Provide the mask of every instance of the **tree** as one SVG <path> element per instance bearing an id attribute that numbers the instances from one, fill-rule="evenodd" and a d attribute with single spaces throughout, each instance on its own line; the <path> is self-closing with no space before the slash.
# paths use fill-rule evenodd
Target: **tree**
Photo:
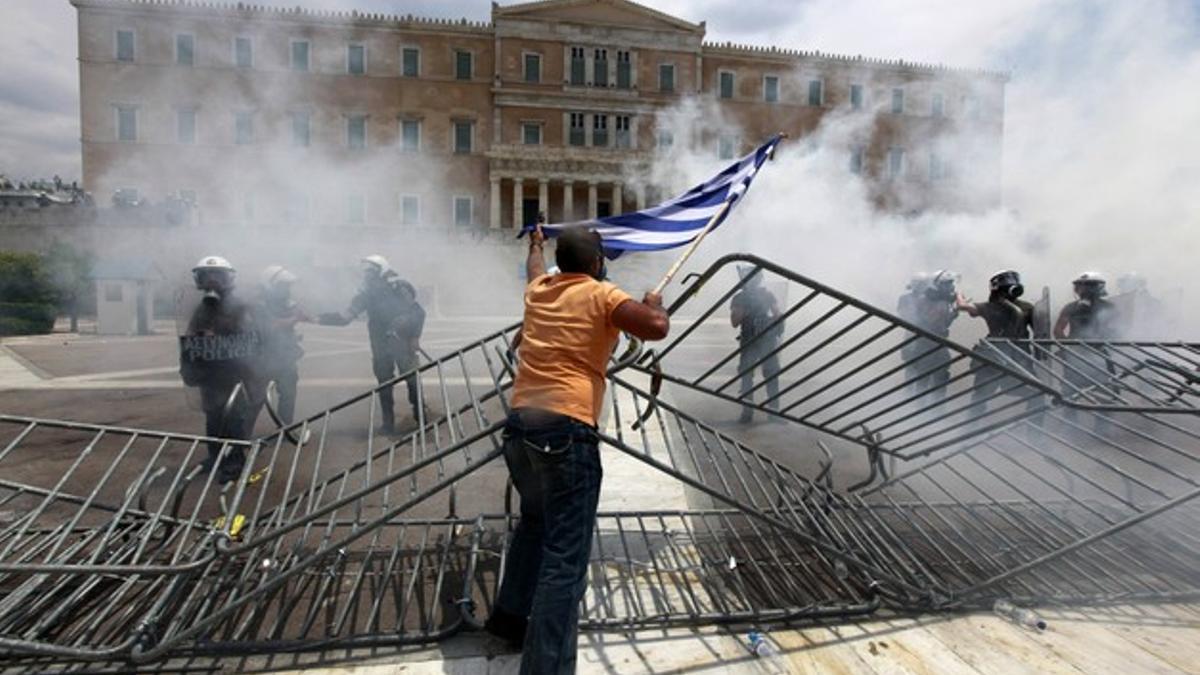
<path id="1" fill-rule="evenodd" d="M 51 245 L 43 257 L 43 262 L 48 278 L 54 289 L 56 305 L 70 317 L 70 331 L 77 332 L 80 301 L 90 293 L 92 288 L 91 271 L 93 262 L 89 254 L 79 251 L 69 244 L 56 240 Z"/>
<path id="2" fill-rule="evenodd" d="M 0 251 L 0 335 L 16 335 L 46 333 L 54 328 L 56 293 L 39 256 L 34 254 Z"/>

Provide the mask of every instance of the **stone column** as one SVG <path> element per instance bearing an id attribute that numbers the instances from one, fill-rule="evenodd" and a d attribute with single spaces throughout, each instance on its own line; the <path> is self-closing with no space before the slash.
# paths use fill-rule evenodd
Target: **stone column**
<path id="1" fill-rule="evenodd" d="M 520 221 L 522 220 L 523 182 L 521 178 L 513 178 L 513 227 L 518 230 L 525 224 Z"/>
<path id="2" fill-rule="evenodd" d="M 573 195 L 573 181 L 565 180 L 563 186 L 563 218 L 564 222 L 572 222 L 575 218 L 574 214 Z"/>
<path id="3" fill-rule="evenodd" d="M 588 219 L 596 219 L 598 216 L 598 198 L 597 183 L 593 181 L 588 181 Z"/>
<path id="4" fill-rule="evenodd" d="M 494 229 L 501 227 L 501 183 L 500 178 L 493 175 L 490 179 L 490 215 L 489 226 Z"/>
<path id="5" fill-rule="evenodd" d="M 549 212 L 549 184 L 548 179 L 543 178 L 539 180 L 538 203 L 538 208 L 540 213 L 544 214 L 548 222 L 550 217 Z"/>
<path id="6" fill-rule="evenodd" d="M 635 189 L 635 206 L 636 210 L 640 211 L 646 208 L 646 190 L 644 184 L 639 183 Z"/>
<path id="7" fill-rule="evenodd" d="M 612 215 L 620 215 L 623 210 L 622 206 L 623 202 L 623 187 L 621 183 L 614 183 L 612 187 Z"/>

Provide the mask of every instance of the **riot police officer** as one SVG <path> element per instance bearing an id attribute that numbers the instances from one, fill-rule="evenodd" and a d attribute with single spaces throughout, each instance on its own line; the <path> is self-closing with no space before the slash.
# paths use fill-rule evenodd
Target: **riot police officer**
<path id="1" fill-rule="evenodd" d="M 236 271 L 229 261 L 219 256 L 206 256 L 192 269 L 195 286 L 202 293 L 201 302 L 192 313 L 181 341 L 180 370 L 185 385 L 199 388 L 206 421 L 205 433 L 208 437 L 248 440 L 253 432 L 253 413 L 263 400 L 263 383 L 257 371 L 261 350 L 260 324 L 253 306 L 234 294 Z M 243 448 L 231 445 L 223 460 L 220 456 L 223 442 L 209 441 L 208 456 L 201 464 L 204 471 L 217 470 L 216 478 L 221 484 L 236 480 L 242 471 L 245 460 Z"/>
<path id="2" fill-rule="evenodd" d="M 263 270 L 261 277 L 260 296 L 262 318 L 266 322 L 264 339 L 263 376 L 267 382 L 274 382 L 278 396 L 278 419 L 286 426 L 294 421 L 298 382 L 298 363 L 304 352 L 301 343 L 302 336 L 296 333 L 296 323 L 311 320 L 291 297 L 291 288 L 298 278 L 282 266 L 272 265 Z"/>
<path id="3" fill-rule="evenodd" d="M 340 313 L 326 313 L 319 316 L 319 324 L 341 326 L 347 325 L 364 311 L 367 315 L 374 374 L 380 384 L 390 381 L 399 373 L 413 372 L 404 379 L 414 418 L 420 420 L 428 415 L 428 407 L 421 406 L 415 369 L 418 365 L 419 340 L 423 329 L 425 312 L 417 301 L 414 287 L 395 273 L 382 255 L 370 255 L 362 259 L 363 283 L 359 291 L 353 298 L 347 311 Z M 383 415 L 380 432 L 389 434 L 395 432 L 394 396 L 390 385 L 378 392 Z"/>
<path id="4" fill-rule="evenodd" d="M 989 281 L 989 297 L 986 302 L 978 303 L 969 302 L 959 293 L 955 307 L 971 316 L 985 319 L 988 330 L 987 338 L 1014 340 L 1030 340 L 1033 336 L 1034 305 L 1020 299 L 1024 291 L 1019 273 L 1014 270 L 1003 270 L 993 275 Z M 1002 376 L 995 368 L 983 367 L 976 371 L 973 388 L 971 416 L 976 417 L 982 416 L 986 411 L 986 400 L 996 392 L 1013 385 L 1009 378 Z M 986 353 L 995 358 L 1000 355 L 1007 356 L 1008 365 L 1015 365 L 1029 372 L 1032 366 L 1029 346 L 1007 342 L 991 345 L 981 341 L 975 348 L 976 353 Z M 1036 398 L 1030 400 L 1029 407 L 1035 407 L 1039 403 Z"/>
<path id="5" fill-rule="evenodd" d="M 897 313 L 903 319 L 941 338 L 948 338 L 951 324 L 957 317 L 957 274 L 948 270 L 940 270 L 933 275 L 917 274 L 908 285 L 909 292 L 902 296 L 898 303 Z M 950 365 L 952 358 L 949 347 L 924 338 L 920 338 L 908 343 L 900 352 L 906 363 L 906 379 L 915 394 L 930 390 L 934 399 L 940 401 L 946 397 L 945 385 L 950 381 Z"/>
<path id="6" fill-rule="evenodd" d="M 732 299 L 730 305 L 730 320 L 732 326 L 739 329 L 740 350 L 738 368 L 741 375 L 740 396 L 752 401 L 750 391 L 753 387 L 754 370 L 760 368 L 765 382 L 769 408 L 779 410 L 778 389 L 778 374 L 780 367 L 776 351 L 783 326 L 781 322 L 776 323 L 779 311 L 774 295 L 762 285 L 762 270 L 757 268 L 738 267 L 739 275 L 744 279 L 749 275 L 744 287 Z M 744 405 L 738 422 L 749 423 L 753 418 L 753 408 Z"/>
<path id="7" fill-rule="evenodd" d="M 1097 272 L 1084 272 L 1072 281 L 1076 299 L 1062 308 L 1052 331 L 1056 339 L 1085 340 L 1110 340 L 1116 338 L 1118 313 L 1115 304 L 1106 299 L 1107 294 L 1106 281 L 1103 275 Z M 1087 388 L 1105 380 L 1109 369 L 1103 346 L 1071 345 L 1062 351 L 1064 380 L 1075 389 Z M 1074 410 L 1068 409 L 1069 416 L 1073 416 Z"/>

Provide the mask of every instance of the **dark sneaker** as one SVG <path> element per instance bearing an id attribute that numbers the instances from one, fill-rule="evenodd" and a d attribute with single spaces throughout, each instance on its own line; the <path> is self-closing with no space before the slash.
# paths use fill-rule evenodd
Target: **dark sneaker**
<path id="1" fill-rule="evenodd" d="M 527 627 L 527 619 L 510 613 L 497 607 L 485 623 L 484 627 L 487 632 L 503 640 L 516 649 L 520 649 L 523 644 Z"/>

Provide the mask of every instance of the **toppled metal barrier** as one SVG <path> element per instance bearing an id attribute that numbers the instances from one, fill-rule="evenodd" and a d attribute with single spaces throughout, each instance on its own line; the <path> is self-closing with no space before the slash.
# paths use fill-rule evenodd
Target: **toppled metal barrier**
<path id="1" fill-rule="evenodd" d="M 998 596 L 1028 603 L 1181 599 L 1200 595 L 1200 535 L 1197 531 L 1200 421 L 1196 413 L 1193 344 L 1035 342 L 1020 353 L 1046 352 L 1045 358 L 1012 358 L 1012 346 L 968 349 L 936 337 L 856 300 L 752 257 L 719 261 L 689 292 L 672 310 L 698 316 L 659 350 L 642 354 L 635 343 L 614 369 L 600 438 L 605 450 L 671 477 L 686 497 L 686 508 L 601 510 L 580 622 L 590 629 L 851 617 L 886 606 L 908 610 L 986 607 Z M 504 572 L 506 543 L 516 518 L 499 447 L 515 365 L 508 350 L 516 325 L 428 362 L 386 386 L 415 382 L 419 405 L 403 436 L 375 434 L 379 387 L 265 437 L 244 444 L 143 430 L 0 416 L 0 512 L 12 515 L 0 520 L 0 654 L 12 663 L 44 664 L 78 660 L 147 662 L 177 655 L 208 655 L 424 643 L 479 626 Z M 780 321 L 778 394 L 766 401 L 732 390 L 748 364 L 737 351 L 713 356 L 708 321 L 739 288 L 715 288 L 733 261 L 753 264 L 801 290 Z M 210 442 L 246 451 L 241 479 L 222 487 L 195 467 Z M 730 428 L 717 418 L 746 404 L 789 424 Z M 920 364 L 932 354 L 950 355 L 951 376 L 937 385 Z M 58 473 L 31 475 L 24 465 L 33 456 L 54 456 Z M 1074 367 L 1088 378 L 1066 375 L 1071 353 L 1104 356 Z M 873 459 L 867 466 L 849 458 L 845 448 L 866 448 Z M 977 396 L 990 378 L 1003 384 Z"/>

